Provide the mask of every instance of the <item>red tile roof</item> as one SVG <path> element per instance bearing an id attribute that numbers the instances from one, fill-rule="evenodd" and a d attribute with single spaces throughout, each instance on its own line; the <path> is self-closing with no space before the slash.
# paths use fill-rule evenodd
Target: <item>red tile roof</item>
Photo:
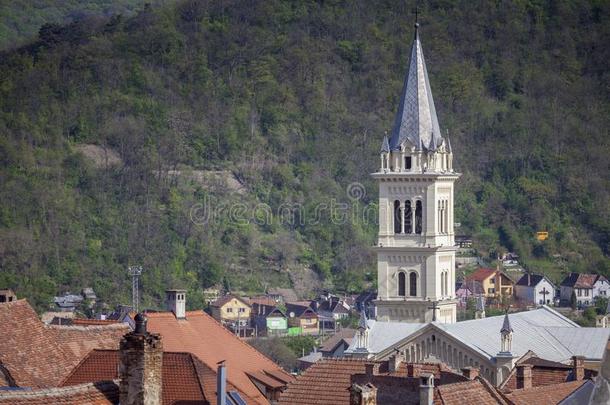
<path id="1" fill-rule="evenodd" d="M 468 380 L 461 375 L 454 373 L 445 364 L 425 364 L 401 363 L 396 372 L 388 372 L 388 362 L 372 362 L 364 359 L 344 358 L 325 358 L 311 366 L 282 393 L 279 404 L 319 405 L 350 405 L 350 388 L 354 382 L 361 385 L 369 383 L 377 388 L 377 402 L 381 404 L 397 403 L 406 404 L 419 404 L 419 376 L 423 373 L 433 374 L 438 387 L 435 392 L 435 403 L 454 405 L 469 403 L 486 404 L 503 404 L 507 403 L 499 392 L 483 379 Z M 366 375 L 366 363 L 375 365 L 373 375 Z"/>
<path id="2" fill-rule="evenodd" d="M 116 405 L 119 401 L 119 388 L 117 383 L 112 381 L 99 382 L 83 384 L 68 387 L 43 389 L 0 392 L 0 404 L 13 405 Z"/>
<path id="3" fill-rule="evenodd" d="M 114 324 L 91 326 L 67 326 L 51 325 L 48 328 L 56 333 L 58 343 L 72 355 L 76 363 L 82 359 L 93 349 L 118 349 L 120 341 L 124 335 L 130 331 L 129 325 L 122 323 L 112 323 Z"/>
<path id="4" fill-rule="evenodd" d="M 216 371 L 207 366 L 192 354 L 175 352 L 164 352 L 163 357 L 162 382 L 162 396 L 163 404 L 172 404 L 191 401 L 202 403 L 206 401 L 212 405 L 216 405 Z M 111 350 L 94 350 L 78 365 L 61 385 L 67 386 L 96 381 L 115 379 L 119 378 L 118 371 L 120 361 L 119 356 L 119 351 Z M 241 397 L 249 403 L 253 401 L 246 394 L 240 392 Z M 237 390 L 230 382 L 227 386 L 227 391 Z"/>
<path id="5" fill-rule="evenodd" d="M 117 324 L 120 322 L 117 320 L 107 320 L 91 319 L 75 318 L 71 320 L 73 326 L 89 326 L 102 325 Z"/>
<path id="6" fill-rule="evenodd" d="M 508 404 L 504 396 L 501 394 L 490 384 L 483 378 L 478 377 L 470 381 L 441 385 L 435 389 L 435 404 L 452 405 L 470 404 L 487 405 Z"/>
<path id="7" fill-rule="evenodd" d="M 466 277 L 465 280 L 470 281 L 477 281 L 481 282 L 493 275 L 498 271 L 494 269 L 484 268 L 479 268 L 474 272 Z"/>
<path id="8" fill-rule="evenodd" d="M 210 368 L 214 369 L 217 363 L 224 360 L 227 368 L 227 380 L 241 392 L 253 399 L 252 403 L 268 404 L 267 400 L 252 381 L 248 374 L 254 372 L 262 372 L 268 374 L 280 374 L 291 380 L 291 375 L 285 372 L 271 360 L 237 337 L 208 315 L 201 311 L 191 311 L 186 313 L 186 319 L 177 320 L 173 313 L 169 312 L 149 313 L 147 326 L 150 332 L 159 333 L 163 338 L 164 349 L 168 351 L 176 351 L 192 353 Z"/>
<path id="9" fill-rule="evenodd" d="M 555 405 L 582 386 L 587 380 L 581 380 L 558 384 L 536 387 L 525 389 L 520 389 L 504 394 L 510 401 L 516 405 L 527 405 L 531 404 L 544 405 Z"/>
<path id="10" fill-rule="evenodd" d="M 322 404 L 349 404 L 351 380 L 352 375 L 365 373 L 365 365 L 367 361 L 360 359 L 338 358 L 330 358 L 319 361 L 311 366 L 293 382 L 289 384 L 288 389 L 281 394 L 279 402 L 281 404 L 319 405 Z"/>
<path id="11" fill-rule="evenodd" d="M 102 347 L 118 347 L 118 342 L 127 329 L 127 325 L 116 325 L 89 327 L 70 327 L 48 326 L 42 323 L 35 312 L 25 300 L 20 300 L 0 304 L 0 324 L 6 326 L 0 330 L 0 362 L 10 375 L 11 383 L 21 387 L 43 388 L 57 386 L 62 379 L 82 358 L 91 348 Z"/>

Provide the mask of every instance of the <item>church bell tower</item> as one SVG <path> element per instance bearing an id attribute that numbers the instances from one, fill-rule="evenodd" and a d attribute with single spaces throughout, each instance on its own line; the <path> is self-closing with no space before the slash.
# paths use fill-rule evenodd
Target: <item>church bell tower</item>
<path id="1" fill-rule="evenodd" d="M 383 321 L 430 322 L 452 323 L 456 321 L 454 220 L 453 214 L 454 196 L 454 182 L 461 176 L 453 170 L 453 155 L 449 137 L 442 137 L 432 95 L 422 48 L 416 23 L 409 67 L 402 91 L 399 105 L 390 138 L 384 136 L 380 156 L 380 169 L 371 176 L 379 182 L 379 230 L 377 247 L 378 279 L 378 297 L 375 303 L 377 320 Z"/>

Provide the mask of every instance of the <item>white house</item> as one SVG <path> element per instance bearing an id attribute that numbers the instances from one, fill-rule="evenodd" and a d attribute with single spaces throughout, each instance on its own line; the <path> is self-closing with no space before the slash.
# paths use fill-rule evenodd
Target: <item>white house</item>
<path id="1" fill-rule="evenodd" d="M 605 297 L 610 295 L 610 285 L 608 281 L 604 276 L 595 274 L 575 273 L 569 273 L 560 285 L 561 291 L 561 300 L 565 305 L 569 305 L 571 299 L 572 293 L 574 293 L 579 307 L 589 306 L 594 304 L 594 299 L 598 296 Z"/>
<path id="2" fill-rule="evenodd" d="M 515 295 L 518 300 L 529 304 L 542 305 L 552 305 L 556 292 L 555 286 L 550 282 L 546 276 L 542 275 L 528 273 L 523 275 L 515 285 Z"/>
<path id="3" fill-rule="evenodd" d="M 610 282 L 604 276 L 600 275 L 598 275 L 593 286 L 593 296 L 594 298 L 599 296 L 603 297 L 607 298 L 606 297 L 610 296 Z"/>

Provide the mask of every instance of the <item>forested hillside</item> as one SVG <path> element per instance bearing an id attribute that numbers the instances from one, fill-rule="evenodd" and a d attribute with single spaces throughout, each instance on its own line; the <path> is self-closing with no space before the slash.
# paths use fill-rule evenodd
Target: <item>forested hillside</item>
<path id="1" fill-rule="evenodd" d="M 87 19 L 121 14 L 126 16 L 131 15 L 144 7 L 145 3 L 162 4 L 163 0 L 155 0 L 149 1 L 139 0 L 9 0 L 0 0 L 0 49 L 14 48 L 34 39 L 41 26 L 48 24 L 66 24 Z"/>
<path id="2" fill-rule="evenodd" d="M 9 286 L 41 308 L 56 293 L 91 285 L 107 302 L 128 301 L 131 286 L 125 270 L 129 264 L 143 264 L 144 305 L 157 305 L 166 286 L 188 287 L 190 305 L 201 305 L 202 288 L 217 284 L 253 292 L 274 285 L 358 290 L 375 278 L 376 265 L 370 247 L 375 241 L 376 223 L 361 219 L 366 205 L 376 202 L 375 184 L 367 176 L 380 164 L 378 154 L 384 132 L 390 130 L 407 64 L 413 33 L 413 8 L 395 1 L 263 1 L 181 1 L 174 5 L 149 7 L 132 18 L 115 17 L 41 30 L 38 41 L 0 56 L 0 286 Z M 459 232 L 473 235 L 481 254 L 494 258 L 500 250 L 516 250 L 530 269 L 547 272 L 555 278 L 570 270 L 610 273 L 610 141 L 608 135 L 610 111 L 610 3 L 606 1 L 438 1 L 420 2 L 420 32 L 441 127 L 449 131 L 457 167 L 464 174 L 457 184 L 456 220 L 462 223 Z M 288 205 L 301 207 L 302 221 L 266 215 Z M 356 203 L 345 190 L 353 181 L 364 184 L 367 195 Z M 347 203 L 348 218 L 336 218 L 319 206 Z M 549 231 L 550 238 L 541 244 L 533 235 L 540 230 Z"/>

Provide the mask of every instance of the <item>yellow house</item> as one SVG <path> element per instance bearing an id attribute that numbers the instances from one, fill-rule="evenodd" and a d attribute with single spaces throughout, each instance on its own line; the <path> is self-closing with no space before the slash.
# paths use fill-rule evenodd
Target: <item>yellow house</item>
<path id="1" fill-rule="evenodd" d="M 228 323 L 233 325 L 248 326 L 250 322 L 251 306 L 246 301 L 239 297 L 230 294 L 219 298 L 217 300 L 210 304 L 211 314 L 213 318 L 222 323 Z"/>
<path id="2" fill-rule="evenodd" d="M 485 268 L 481 268 L 465 278 L 466 282 L 476 282 L 481 284 L 485 297 L 491 298 L 508 297 L 512 297 L 513 295 L 514 282 L 509 277 L 499 270 Z"/>

